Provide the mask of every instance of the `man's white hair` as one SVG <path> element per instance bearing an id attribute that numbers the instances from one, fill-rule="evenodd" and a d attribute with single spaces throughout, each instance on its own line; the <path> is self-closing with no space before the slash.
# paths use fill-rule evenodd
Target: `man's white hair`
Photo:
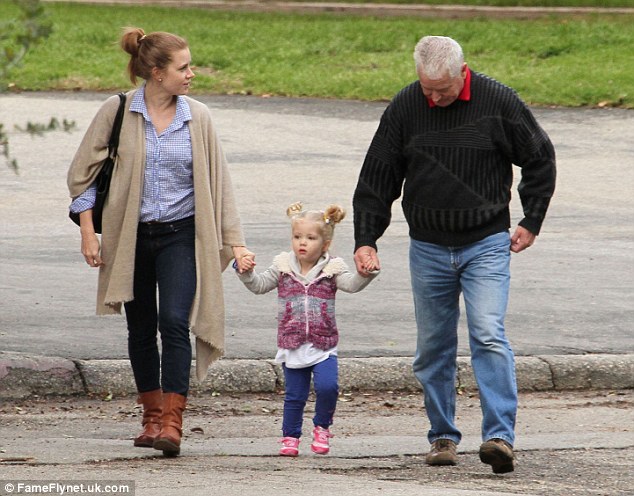
<path id="1" fill-rule="evenodd" d="M 434 80 L 445 78 L 448 71 L 450 78 L 458 77 L 461 73 L 464 62 L 464 55 L 461 47 L 456 41 L 451 38 L 442 36 L 424 36 L 417 44 L 414 50 L 413 55 L 416 65 L 417 72 L 421 72 L 427 77 Z"/>

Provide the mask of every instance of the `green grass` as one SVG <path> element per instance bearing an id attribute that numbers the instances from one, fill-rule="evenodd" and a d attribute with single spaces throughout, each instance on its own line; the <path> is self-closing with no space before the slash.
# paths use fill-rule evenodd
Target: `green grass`
<path id="1" fill-rule="evenodd" d="M 257 94 L 374 100 L 388 100 L 402 87 L 416 78 L 411 54 L 416 41 L 424 34 L 441 34 L 453 37 L 462 44 L 470 67 L 487 74 L 515 88 L 528 103 L 537 105 L 590 106 L 601 104 L 634 108 L 634 58 L 630 55 L 634 41 L 634 16 L 592 16 L 581 19 L 553 18 L 529 20 L 382 18 L 325 15 L 261 14 L 147 7 L 116 7 L 55 3 L 47 4 L 46 8 L 55 28 L 51 37 L 30 51 L 21 67 L 13 72 L 11 82 L 15 90 L 82 90 L 113 91 L 131 87 L 124 73 L 128 58 L 117 45 L 120 28 L 127 25 L 142 26 L 146 31 L 165 30 L 181 34 L 190 41 L 194 62 L 198 67 L 193 93 Z M 12 8 L 4 1 L 0 5 L 0 19 L 11 17 Z"/>

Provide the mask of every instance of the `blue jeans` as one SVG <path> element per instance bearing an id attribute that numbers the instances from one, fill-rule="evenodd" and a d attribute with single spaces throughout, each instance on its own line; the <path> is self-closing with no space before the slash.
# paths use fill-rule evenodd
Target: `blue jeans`
<path id="1" fill-rule="evenodd" d="M 161 387 L 164 392 L 188 395 L 192 350 L 189 332 L 189 316 L 196 288 L 195 236 L 194 217 L 168 223 L 143 223 L 138 225 L 134 277 L 134 300 L 125 304 L 128 333 L 128 350 L 138 392 L 152 391 Z M 161 338 L 162 358 L 159 352 L 157 338 L 157 329 Z"/>
<path id="2" fill-rule="evenodd" d="M 338 397 L 338 365 L 337 356 L 331 355 L 328 359 L 312 366 L 298 369 L 290 369 L 283 365 L 285 380 L 285 394 L 282 432 L 284 437 L 291 437 L 300 438 L 302 433 L 303 415 L 310 388 L 311 374 L 313 378 L 313 383 L 316 397 L 315 412 L 313 419 L 313 425 L 328 428 L 332 425 Z"/>
<path id="3" fill-rule="evenodd" d="M 510 238 L 508 232 L 502 232 L 466 246 L 448 247 L 412 240 L 410 247 L 410 268 L 418 333 L 416 354 L 413 364 L 414 373 L 423 387 L 425 407 L 431 426 L 427 436 L 431 443 L 440 438 L 450 439 L 459 444 L 462 435 L 455 425 L 457 334 L 459 314 L 459 297 L 463 292 L 468 326 L 472 365 L 479 390 L 483 417 L 482 428 L 482 440 L 500 438 L 513 445 L 517 406 L 517 392 L 514 356 L 505 334 L 504 321 L 508 299 L 510 280 Z"/>

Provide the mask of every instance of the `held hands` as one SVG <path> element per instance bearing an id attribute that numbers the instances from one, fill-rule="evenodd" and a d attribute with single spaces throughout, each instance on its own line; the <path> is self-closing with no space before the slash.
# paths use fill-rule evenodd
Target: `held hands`
<path id="1" fill-rule="evenodd" d="M 376 250 L 369 246 L 362 246 L 357 249 L 354 255 L 354 259 L 357 271 L 361 276 L 368 277 L 370 273 L 375 271 L 380 270 L 380 262 Z"/>
<path id="2" fill-rule="evenodd" d="M 532 233 L 522 226 L 518 226 L 515 231 L 511 238 L 511 246 L 510 248 L 513 253 L 518 253 L 531 246 L 534 242 L 536 238 L 536 235 Z"/>
<path id="3" fill-rule="evenodd" d="M 242 273 L 251 271 L 256 265 L 255 260 L 255 254 L 250 251 L 244 246 L 236 246 L 232 248 L 238 272 Z"/>

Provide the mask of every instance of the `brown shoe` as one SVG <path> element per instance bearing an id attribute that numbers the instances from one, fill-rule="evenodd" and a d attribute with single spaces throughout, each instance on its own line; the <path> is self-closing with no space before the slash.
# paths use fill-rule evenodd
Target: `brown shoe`
<path id="1" fill-rule="evenodd" d="M 158 435 L 160 431 L 160 421 L 162 414 L 162 393 L 161 389 L 155 390 L 139 394 L 138 403 L 143 405 L 142 432 L 134 438 L 134 446 L 139 447 L 148 447 L 152 448 L 155 439 Z"/>
<path id="2" fill-rule="evenodd" d="M 485 442 L 480 446 L 479 455 L 480 459 L 483 463 L 491 465 L 494 473 L 501 474 L 514 471 L 515 459 L 514 453 L 511 445 L 502 439 L 494 438 Z"/>
<path id="3" fill-rule="evenodd" d="M 434 466 L 450 465 L 451 466 L 456 465 L 458 461 L 457 454 L 457 446 L 455 442 L 449 439 L 441 438 L 433 442 L 430 450 L 425 459 L 426 464 Z"/>
<path id="4" fill-rule="evenodd" d="M 182 433 L 182 416 L 185 409 L 187 399 L 185 396 L 175 393 L 163 393 L 163 414 L 161 420 L 161 429 L 159 434 L 153 444 L 154 449 L 163 451 L 163 455 L 170 457 L 177 456 L 180 452 L 180 448 Z"/>

